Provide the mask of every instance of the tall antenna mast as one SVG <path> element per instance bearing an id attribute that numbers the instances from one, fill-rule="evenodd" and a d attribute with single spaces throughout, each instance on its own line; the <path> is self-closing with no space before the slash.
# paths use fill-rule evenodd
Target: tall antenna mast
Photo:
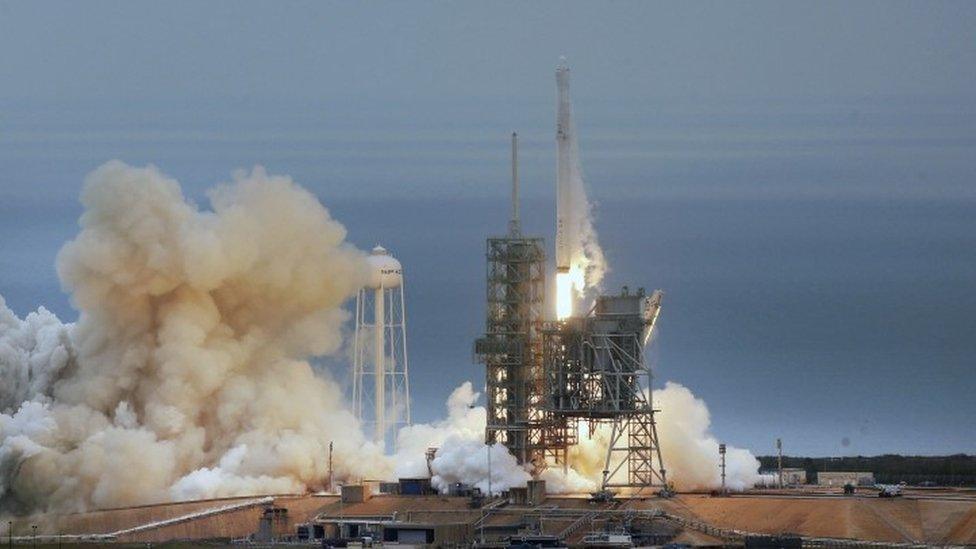
<path id="1" fill-rule="evenodd" d="M 516 132 L 512 133 L 511 149 L 512 191 L 511 202 L 512 212 L 509 227 L 509 231 L 512 236 L 518 236 L 520 232 L 519 197 L 518 158 L 518 137 Z"/>

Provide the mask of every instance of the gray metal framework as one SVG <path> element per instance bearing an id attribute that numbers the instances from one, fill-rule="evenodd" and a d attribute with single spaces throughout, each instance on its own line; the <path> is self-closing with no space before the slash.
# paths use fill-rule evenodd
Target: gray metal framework
<path id="1" fill-rule="evenodd" d="M 645 361 L 643 349 L 653 330 L 660 309 L 661 291 L 646 296 L 643 289 L 633 294 L 625 289 L 621 294 L 600 296 L 587 316 L 546 323 L 542 331 L 545 408 L 546 419 L 541 439 L 547 443 L 546 455 L 556 464 L 565 464 L 567 447 L 575 444 L 576 425 L 581 421 L 611 424 L 611 440 L 606 459 L 603 487 L 666 487 L 666 473 L 662 464 L 651 397 L 651 371 Z"/>
<path id="2" fill-rule="evenodd" d="M 507 237 L 487 239 L 487 312 L 485 336 L 475 341 L 475 354 L 486 366 L 487 413 L 486 443 L 502 442 L 520 463 L 531 463 L 538 472 L 545 467 L 541 425 L 543 420 L 542 393 L 544 382 L 540 333 L 545 297 L 545 253 L 542 239 L 519 236 L 516 225 Z"/>

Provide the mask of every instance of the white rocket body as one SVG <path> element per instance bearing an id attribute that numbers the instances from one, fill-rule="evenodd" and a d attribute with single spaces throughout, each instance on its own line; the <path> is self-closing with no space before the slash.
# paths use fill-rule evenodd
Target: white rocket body
<path id="1" fill-rule="evenodd" d="M 571 247 L 578 239 L 575 234 L 577 224 L 574 220 L 573 174 L 576 158 L 573 150 L 576 146 L 569 92 L 569 69 L 563 62 L 556 68 L 557 96 L 556 139 L 557 143 L 556 214 L 556 262 L 557 272 L 567 273 L 570 268 L 573 254 Z"/>

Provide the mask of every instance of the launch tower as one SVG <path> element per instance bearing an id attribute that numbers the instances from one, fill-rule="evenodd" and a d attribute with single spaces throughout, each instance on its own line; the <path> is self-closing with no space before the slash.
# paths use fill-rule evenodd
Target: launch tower
<path id="1" fill-rule="evenodd" d="M 542 238 L 523 236 L 519 227 L 517 134 L 512 134 L 512 212 L 507 236 L 487 238 L 487 292 L 486 333 L 474 343 L 476 356 L 486 367 L 486 388 L 487 410 L 486 443 L 503 443 L 521 464 L 531 464 L 536 471 L 541 471 L 545 466 L 541 436 L 543 385 L 541 334 L 545 296 L 545 255 Z"/>

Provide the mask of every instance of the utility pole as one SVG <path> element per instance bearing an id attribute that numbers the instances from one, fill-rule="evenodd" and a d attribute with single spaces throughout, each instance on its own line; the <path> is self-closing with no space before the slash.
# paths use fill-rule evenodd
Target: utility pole
<path id="1" fill-rule="evenodd" d="M 344 516 L 344 505 L 343 498 L 341 492 L 341 488 L 340 486 L 339 515 L 338 532 L 338 536 L 340 539 L 344 539 L 344 532 L 343 534 L 344 524 L 343 520 Z"/>
<path id="2" fill-rule="evenodd" d="M 333 449 L 334 441 L 330 441 L 329 448 L 329 458 L 328 462 L 329 476 L 329 492 L 332 492 L 334 489 L 334 481 L 333 458 Z"/>
<path id="3" fill-rule="evenodd" d="M 726 446 L 723 442 L 719 446 L 719 450 L 721 461 L 721 492 L 724 496 L 726 493 Z"/>
<path id="4" fill-rule="evenodd" d="M 783 478 L 782 455 L 782 442 L 780 438 L 776 438 L 776 443 L 778 454 L 778 484 L 780 489 L 784 488 L 783 487 Z"/>

